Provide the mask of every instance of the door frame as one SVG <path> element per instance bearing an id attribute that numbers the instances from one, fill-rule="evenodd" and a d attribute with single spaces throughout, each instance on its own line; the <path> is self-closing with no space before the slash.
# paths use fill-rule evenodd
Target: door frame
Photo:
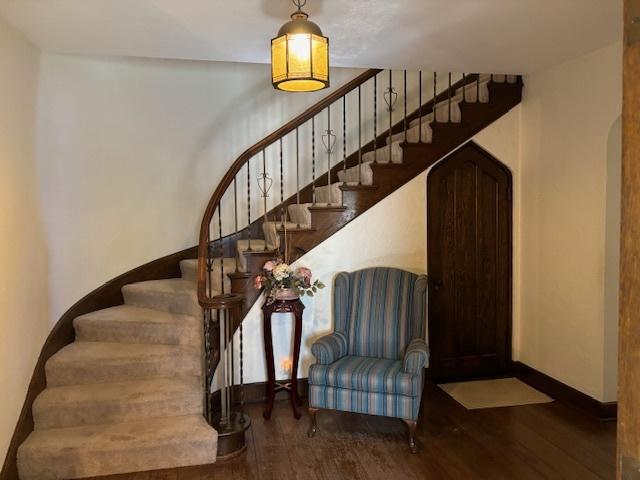
<path id="1" fill-rule="evenodd" d="M 506 174 L 509 184 L 509 189 L 508 198 L 509 202 L 508 219 L 508 226 L 507 228 L 510 233 L 507 251 L 509 268 L 508 267 L 507 310 L 507 323 L 506 342 L 505 375 L 511 371 L 513 362 L 513 301 L 514 293 L 513 278 L 514 268 L 513 255 L 514 239 L 513 216 L 514 193 L 513 176 L 510 168 L 491 153 L 472 140 L 470 140 L 458 148 L 441 159 L 428 169 L 426 181 L 426 200 L 427 204 L 426 213 L 426 246 L 427 251 L 426 258 L 426 270 L 429 281 L 428 295 L 432 286 L 432 282 L 429 273 L 429 208 L 428 204 L 429 188 L 429 182 L 434 172 L 443 167 L 447 161 L 452 159 L 470 149 L 474 150 L 491 161 Z M 428 315 L 430 301 L 428 296 L 428 302 L 427 315 Z M 427 319 L 427 325 L 429 324 L 428 317 Z"/>

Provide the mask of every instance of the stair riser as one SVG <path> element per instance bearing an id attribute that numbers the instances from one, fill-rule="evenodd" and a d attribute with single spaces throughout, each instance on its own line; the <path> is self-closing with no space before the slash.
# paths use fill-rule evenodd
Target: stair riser
<path id="1" fill-rule="evenodd" d="M 109 342 L 139 344 L 153 344 L 180 345 L 200 347 L 202 341 L 200 325 L 177 325 L 152 324 L 138 324 L 126 322 L 116 322 L 112 323 L 95 321 L 75 322 L 76 341 Z"/>
<path id="2" fill-rule="evenodd" d="M 112 474 L 209 464 L 215 462 L 217 447 L 217 434 L 213 430 L 209 440 L 196 440 L 117 451 L 112 450 L 86 452 L 80 449 L 68 452 L 64 455 L 49 455 L 45 452 L 32 452 L 20 449 L 18 459 L 18 467 L 21 480 L 47 480 L 74 479 Z"/>
<path id="3" fill-rule="evenodd" d="M 186 262 L 184 261 L 180 263 L 181 274 L 183 279 L 195 282 L 197 281 L 197 263 L 193 262 Z"/>
<path id="4" fill-rule="evenodd" d="M 90 425 L 127 422 L 154 418 L 197 414 L 203 411 L 203 395 L 201 389 L 194 388 L 192 392 L 177 392 L 169 399 L 144 402 L 107 402 L 100 404 L 72 404 L 44 405 L 36 401 L 33 407 L 35 430 L 72 427 Z"/>
<path id="5" fill-rule="evenodd" d="M 262 268 L 266 262 L 273 259 L 275 255 L 273 252 L 269 254 L 261 255 L 245 255 L 246 259 L 247 272 L 258 273 L 262 271 Z"/>
<path id="6" fill-rule="evenodd" d="M 196 283 L 197 281 L 197 263 L 193 262 L 181 262 L 180 266 L 183 279 Z M 213 265 L 211 275 L 212 289 L 218 291 L 222 291 L 221 272 L 221 266 L 219 260 L 216 260 Z M 224 278 L 227 274 L 236 270 L 236 262 L 233 260 L 225 260 L 224 265 Z M 229 293 L 231 285 L 229 280 L 227 277 L 224 283 L 225 293 Z"/>
<path id="7" fill-rule="evenodd" d="M 137 360 L 103 361 L 99 363 L 90 362 L 83 365 L 71 365 L 65 364 L 59 365 L 49 361 L 46 365 L 47 386 L 51 387 L 56 386 L 122 381 L 160 377 L 187 376 L 201 376 L 201 361 L 198 353 L 185 352 L 178 356 Z"/>
<path id="8" fill-rule="evenodd" d="M 161 292 L 151 291 L 130 290 L 125 287 L 123 293 L 125 304 L 175 313 L 196 316 L 202 316 L 202 309 L 193 296 L 175 293 L 165 294 Z"/>

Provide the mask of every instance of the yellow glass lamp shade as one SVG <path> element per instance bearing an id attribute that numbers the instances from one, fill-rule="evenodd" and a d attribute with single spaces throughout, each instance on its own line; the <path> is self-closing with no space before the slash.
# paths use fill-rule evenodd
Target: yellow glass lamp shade
<path id="1" fill-rule="evenodd" d="M 276 38 L 272 39 L 271 45 L 272 59 L 272 81 L 274 88 L 286 91 L 299 92 L 306 92 L 320 90 L 329 86 L 328 38 L 324 37 L 319 27 L 314 23 L 308 20 L 308 15 L 300 10 L 291 15 L 292 20 L 283 25 Z"/>

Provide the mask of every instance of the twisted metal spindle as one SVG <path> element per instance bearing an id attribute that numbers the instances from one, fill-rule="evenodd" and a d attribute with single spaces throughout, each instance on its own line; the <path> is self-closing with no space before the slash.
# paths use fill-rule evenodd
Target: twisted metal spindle
<path id="1" fill-rule="evenodd" d="M 437 72 L 434 72 L 433 89 L 433 124 L 437 123 Z"/>
<path id="2" fill-rule="evenodd" d="M 450 71 L 448 74 L 448 123 L 451 123 L 451 90 L 452 84 L 451 79 L 452 81 L 452 75 Z"/>
<path id="3" fill-rule="evenodd" d="M 419 112 L 419 143 L 422 143 L 422 83 L 423 85 L 422 78 L 422 72 L 420 69 L 418 74 L 419 80 L 419 104 L 418 108 Z"/>
<path id="4" fill-rule="evenodd" d="M 360 185 L 362 184 L 361 180 L 362 168 L 362 129 L 361 106 L 361 87 L 362 86 L 358 85 L 358 184 Z"/>
<path id="5" fill-rule="evenodd" d="M 311 120 L 312 136 L 312 143 L 311 141 L 312 149 L 312 204 L 315 205 L 316 203 L 316 197 L 315 174 L 315 116 L 312 116 Z"/>
<path id="6" fill-rule="evenodd" d="M 222 241 L 222 198 L 218 205 L 218 230 L 219 236 L 220 260 L 220 272 L 221 290 L 221 294 L 225 295 L 224 276 L 224 251 Z"/>
<path id="7" fill-rule="evenodd" d="M 211 381 L 211 359 L 212 355 L 211 353 L 210 334 L 211 314 L 212 312 L 210 308 L 205 308 L 203 312 L 203 322 L 204 332 L 203 345 L 205 357 L 204 362 L 204 370 L 203 387 L 205 412 L 208 424 L 212 424 L 212 409 L 210 389 Z"/>
<path id="8" fill-rule="evenodd" d="M 244 412 L 244 405 L 245 401 L 244 396 L 244 370 L 243 347 L 243 323 L 244 322 L 240 321 L 239 328 L 239 351 L 240 373 L 240 407 L 241 417 L 240 423 L 243 424 L 245 423 Z"/>
<path id="9" fill-rule="evenodd" d="M 250 170 L 250 157 L 247 161 L 247 208 L 248 224 L 247 228 L 248 240 L 248 246 L 247 251 L 252 252 L 251 242 L 252 238 L 251 231 L 251 193 Z"/>
<path id="10" fill-rule="evenodd" d="M 407 72 L 408 71 L 404 70 L 403 80 L 403 84 L 404 88 L 403 89 L 404 93 L 403 97 L 404 105 L 404 115 L 403 119 L 404 135 L 404 141 L 406 144 L 407 140 Z"/>
<path id="11" fill-rule="evenodd" d="M 238 213 L 237 190 L 237 178 L 238 177 L 234 176 L 233 183 L 234 208 L 234 238 L 238 238 Z M 235 262 L 236 272 L 240 271 L 239 270 L 239 257 L 236 253 L 235 258 Z"/>
<path id="12" fill-rule="evenodd" d="M 347 171 L 346 160 L 346 95 L 342 96 L 343 102 L 343 140 L 343 185 L 346 185 L 346 169 Z"/>
<path id="13" fill-rule="evenodd" d="M 227 365 L 226 338 L 227 334 L 226 323 L 224 316 L 224 310 L 218 310 L 217 312 L 220 336 L 219 337 L 220 361 L 219 361 L 221 377 L 223 383 L 221 392 L 221 408 L 220 425 L 225 427 L 228 423 L 228 406 L 227 399 L 228 401 L 227 392 Z"/>
<path id="14" fill-rule="evenodd" d="M 477 103 L 480 103 L 480 73 L 477 74 L 476 83 L 476 95 L 477 93 L 476 99 Z"/>
<path id="15" fill-rule="evenodd" d="M 373 138 L 373 142 L 374 158 L 373 163 L 377 163 L 377 103 L 377 73 L 373 78 L 373 125 L 374 131 Z"/>
<path id="16" fill-rule="evenodd" d="M 330 114 L 331 105 L 328 105 L 327 110 L 327 186 L 330 190 L 331 182 L 331 155 L 333 147 L 331 143 L 331 133 L 332 135 L 331 126 L 331 112 Z M 329 202 L 330 204 L 332 199 L 330 195 Z"/>
<path id="17" fill-rule="evenodd" d="M 299 161 L 299 131 L 297 126 L 296 129 L 296 204 L 300 206 L 300 182 Z M 298 229 L 300 227 L 299 222 L 297 225 Z"/>
<path id="18" fill-rule="evenodd" d="M 279 156 L 280 178 L 280 194 L 281 216 L 281 228 L 284 229 L 285 216 L 284 195 L 283 167 L 283 141 L 281 136 L 279 143 Z"/>
<path id="19" fill-rule="evenodd" d="M 466 75 L 463 71 L 462 75 L 463 85 L 463 102 L 466 102 Z"/>
<path id="20" fill-rule="evenodd" d="M 262 194 L 263 198 L 264 217 L 263 221 L 265 224 L 268 222 L 267 211 L 267 183 L 266 160 L 266 151 L 264 148 L 262 151 L 262 170 L 263 190 Z M 266 251 L 268 250 L 267 245 L 267 239 L 265 238 L 264 246 L 263 250 Z"/>
<path id="21" fill-rule="evenodd" d="M 388 144 L 388 163 L 392 163 L 392 133 L 393 135 L 392 126 L 392 111 L 393 113 L 392 104 L 392 97 L 391 93 L 393 92 L 392 85 L 392 74 L 393 72 L 390 68 L 389 73 L 389 121 Z"/>

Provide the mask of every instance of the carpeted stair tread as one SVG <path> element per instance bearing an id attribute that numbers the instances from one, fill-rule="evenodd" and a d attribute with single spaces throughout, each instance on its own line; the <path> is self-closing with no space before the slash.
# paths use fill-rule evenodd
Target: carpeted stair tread
<path id="1" fill-rule="evenodd" d="M 66 346 L 51 357 L 47 362 L 45 367 L 48 386 L 72 385 L 130 380 L 159 377 L 186 376 L 201 376 L 201 362 L 199 349 L 186 346 L 151 344 L 138 344 L 87 342 L 76 341 Z"/>
<path id="2" fill-rule="evenodd" d="M 176 313 L 197 316 L 202 316 L 202 311 L 197 298 L 196 286 L 194 282 L 180 278 L 171 278 L 173 279 L 154 280 L 135 283 L 126 285 L 122 288 L 125 304 L 156 309 Z"/>
<path id="3" fill-rule="evenodd" d="M 340 183 L 334 183 L 327 185 L 319 186 L 315 188 L 315 204 L 342 204 L 342 193 L 339 187 Z"/>
<path id="4" fill-rule="evenodd" d="M 176 416 L 122 423 L 34 431 L 18 449 L 18 467 L 21 480 L 47 480 L 72 479 L 112 474 L 215 463 L 217 447 L 217 432 L 208 425 L 201 414 Z"/>
<path id="5" fill-rule="evenodd" d="M 128 305 L 121 305 L 89 313 L 76 318 L 74 322 L 77 341 L 98 342 L 142 343 L 200 346 L 201 342 L 201 321 L 199 317 L 179 314 L 147 308 Z"/>
<path id="6" fill-rule="evenodd" d="M 407 129 L 406 134 L 406 139 L 407 143 L 417 143 L 421 140 L 424 143 L 431 143 L 433 138 L 431 124 L 424 122 L 421 124 L 422 130 L 422 135 L 420 138 L 420 128 L 417 124 Z M 388 145 L 390 139 L 392 143 L 405 142 L 405 132 L 403 131 L 395 134 L 391 137 L 387 137 L 386 144 Z"/>
<path id="7" fill-rule="evenodd" d="M 122 422 L 170 416 L 197 414 L 202 412 L 202 378 L 193 376 L 188 377 L 158 378 L 132 381 L 62 386 L 45 389 L 36 399 L 33 405 L 34 424 L 36 430 Z"/>

